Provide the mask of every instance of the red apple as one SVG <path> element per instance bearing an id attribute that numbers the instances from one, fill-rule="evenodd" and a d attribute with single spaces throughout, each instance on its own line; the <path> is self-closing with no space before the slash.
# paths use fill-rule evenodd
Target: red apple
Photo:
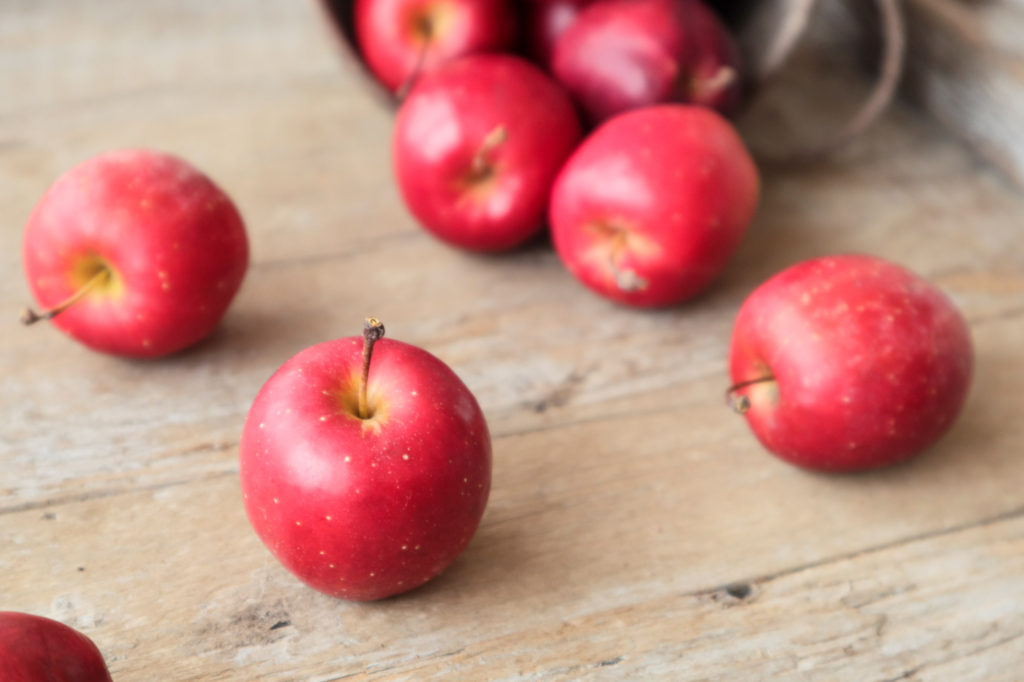
<path id="1" fill-rule="evenodd" d="M 24 231 L 23 260 L 28 282 L 38 303 L 46 309 L 41 314 L 26 310 L 22 321 L 29 323 L 52 318 L 54 326 L 95 350 L 126 356 L 145 357 L 161 356 L 183 349 L 208 335 L 223 316 L 242 281 L 248 262 L 248 245 L 242 218 L 227 195 L 203 174 L 179 158 L 148 150 L 123 150 L 100 155 L 72 168 L 52 185 L 34 209 Z"/>
<path id="2" fill-rule="evenodd" d="M 580 139 L 580 127 L 574 108 L 563 90 L 535 66 L 520 58 L 504 55 L 477 55 L 459 59 L 421 78 L 399 110 L 393 140 L 393 158 L 398 185 L 409 209 L 423 225 L 441 239 L 468 249 L 491 252 L 516 246 L 542 230 L 552 183 L 559 169 Z"/>
<path id="3" fill-rule="evenodd" d="M 758 171 L 740 138 L 728 122 L 710 109 L 681 105 L 664 105 L 629 112 L 607 122 L 588 137 L 565 165 L 554 186 L 551 202 L 551 227 L 555 247 L 567 268 L 589 288 L 615 301 L 643 307 L 672 305 L 697 295 L 721 271 L 742 238 L 756 208 L 759 191 Z"/>
<path id="4" fill-rule="evenodd" d="M 530 56 L 541 65 L 549 67 L 556 42 L 564 32 L 575 20 L 584 7 L 594 2 L 594 0 L 529 0 L 525 5 L 526 16 L 525 23 L 527 46 Z"/>
<path id="5" fill-rule="evenodd" d="M 0 611 L 0 678 L 5 682 L 111 682 L 111 678 L 100 651 L 88 637 L 68 626 L 48 618 L 24 613 Z"/>
<path id="6" fill-rule="evenodd" d="M 712 107 L 722 113 L 731 113 L 739 102 L 740 88 L 738 51 L 730 35 L 712 11 L 699 0 L 599 0 L 583 10 L 556 42 L 552 70 L 584 109 L 592 122 L 600 122 L 620 112 L 660 103 L 673 102 L 691 103 Z"/>
<path id="7" fill-rule="evenodd" d="M 950 428 L 961 409 L 969 387 L 972 370 L 972 346 L 967 323 L 948 298 L 927 281 L 901 267 L 875 257 L 849 255 L 813 259 L 788 268 L 758 287 L 741 307 L 732 337 L 730 398 L 764 446 L 783 459 L 800 466 L 825 471 L 855 471 L 888 465 L 908 458 L 931 445 Z"/>
<path id="8" fill-rule="evenodd" d="M 259 537 L 288 570 L 317 590 L 349 600 L 375 600 L 413 589 L 441 573 L 466 548 L 481 519 L 490 490 L 491 446 L 485 419 L 473 395 L 447 365 L 422 349 L 396 341 L 380 340 L 384 327 L 371 318 L 363 337 L 344 338 L 310 347 L 285 363 L 261 389 L 248 415 L 241 442 L 241 480 L 246 512 Z"/>
<path id="9" fill-rule="evenodd" d="M 448 60 L 464 55 L 510 49 L 516 39 L 516 19 L 510 0 L 357 0 L 354 7 L 355 29 L 357 42 L 370 69 L 386 87 L 394 92 L 408 86 L 419 74 L 431 71 Z"/>

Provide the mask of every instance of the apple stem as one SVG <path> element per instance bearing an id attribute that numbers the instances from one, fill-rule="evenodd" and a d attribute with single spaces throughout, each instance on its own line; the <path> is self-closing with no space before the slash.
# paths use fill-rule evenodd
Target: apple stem
<path id="1" fill-rule="evenodd" d="M 742 415 L 749 411 L 751 404 L 749 398 L 745 395 L 737 393 L 739 391 L 754 384 L 770 382 L 776 380 L 772 374 L 765 376 L 737 383 L 729 387 L 726 392 L 726 401 L 730 408 L 738 414 Z"/>
<path id="2" fill-rule="evenodd" d="M 363 334 L 362 370 L 358 398 L 358 410 L 360 419 L 367 419 L 371 416 L 368 404 L 367 389 L 370 365 L 374 346 L 385 334 L 385 329 L 383 323 L 375 317 L 365 319 Z"/>
<path id="3" fill-rule="evenodd" d="M 508 132 L 505 125 L 499 124 L 488 133 L 485 137 L 479 148 L 472 159 L 470 173 L 474 179 L 482 179 L 487 177 L 493 170 L 492 165 L 488 158 L 492 152 L 498 148 L 506 142 L 508 138 Z"/>
<path id="4" fill-rule="evenodd" d="M 649 283 L 632 269 L 622 266 L 623 255 L 627 247 L 628 233 L 624 228 L 613 225 L 604 225 L 601 230 L 606 234 L 611 234 L 611 245 L 608 255 L 608 266 L 617 288 L 623 292 L 630 293 L 641 291 L 647 288 Z"/>
<path id="5" fill-rule="evenodd" d="M 432 29 L 428 22 L 427 26 L 430 30 L 424 33 L 424 39 L 420 47 L 414 67 L 406 78 L 395 92 L 395 96 L 400 103 L 404 101 L 422 73 L 424 64 L 426 59 L 426 55 L 431 43 L 432 33 Z"/>
<path id="6" fill-rule="evenodd" d="M 631 293 L 642 291 L 647 288 L 648 284 L 647 280 L 641 277 L 632 269 L 621 267 L 619 263 L 621 256 L 620 250 L 615 249 L 610 253 L 608 264 L 616 285 L 620 291 Z"/>
<path id="7" fill-rule="evenodd" d="M 103 267 L 87 282 L 69 297 L 55 307 L 38 312 L 29 307 L 24 308 L 20 316 L 20 321 L 27 326 L 43 320 L 49 320 L 63 312 L 83 298 L 98 285 L 110 277 L 111 273 L 109 268 Z"/>
<path id="8" fill-rule="evenodd" d="M 721 65 L 714 74 L 706 78 L 696 78 L 691 85 L 691 98 L 693 102 L 704 103 L 711 100 L 733 84 L 738 76 L 735 69 L 727 65 Z"/>

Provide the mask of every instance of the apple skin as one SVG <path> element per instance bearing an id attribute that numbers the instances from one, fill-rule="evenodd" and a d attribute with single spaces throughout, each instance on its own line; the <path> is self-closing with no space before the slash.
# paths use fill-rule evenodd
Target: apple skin
<path id="1" fill-rule="evenodd" d="M 529 0 L 525 5 L 525 31 L 527 42 L 527 50 L 532 59 L 546 68 L 550 68 L 554 47 L 561 35 L 572 25 L 583 8 L 593 3 L 595 0 Z"/>
<path id="2" fill-rule="evenodd" d="M 418 587 L 443 571 L 465 548 L 477 529 L 488 499 L 491 476 L 491 447 L 486 421 L 473 395 L 449 367 L 432 355 L 412 345 L 386 339 L 376 342 L 369 374 L 368 401 L 374 411 L 371 419 L 361 420 L 356 407 L 363 339 L 353 336 L 308 347 L 283 365 L 261 389 L 248 415 L 241 442 L 241 482 L 247 516 L 262 541 L 287 569 L 314 589 L 342 599 L 364 601 L 380 599 Z"/>
<path id="3" fill-rule="evenodd" d="M 843 255 L 809 260 L 790 267 L 759 286 L 740 307 L 732 337 L 729 371 L 735 384 L 771 375 L 775 379 L 737 390 L 750 403 L 745 415 L 750 428 L 768 450 L 794 465 L 822 471 L 858 471 L 889 465 L 909 458 L 937 441 L 952 426 L 965 400 L 971 379 L 974 352 L 967 323 L 949 299 L 929 282 L 898 265 L 871 256 Z"/>
<path id="4" fill-rule="evenodd" d="M 517 19 L 510 0 L 357 0 L 354 7 L 355 29 L 357 42 L 368 66 L 382 84 L 393 92 L 399 91 L 418 72 L 430 72 L 445 62 L 460 56 L 482 52 L 496 52 L 511 49 L 517 37 Z"/>
<path id="5" fill-rule="evenodd" d="M 592 123 L 598 123 L 624 111 L 667 102 L 691 103 L 711 107 L 724 114 L 733 112 L 740 101 L 739 52 L 731 36 L 712 11 L 699 0 L 598 0 L 584 9 L 557 40 L 552 61 L 553 72 L 584 110 Z"/>
<path id="6" fill-rule="evenodd" d="M 25 613 L 0 611 L 0 678 L 5 682 L 111 682 L 111 678 L 101 653 L 94 643 L 86 636 L 72 628 L 52 619 Z"/>
<path id="7" fill-rule="evenodd" d="M 53 325 L 94 350 L 130 357 L 156 357 L 176 352 L 206 337 L 221 319 L 240 286 L 248 265 L 248 244 L 243 220 L 229 197 L 207 177 L 180 158 L 154 151 L 137 149 L 110 152 L 85 161 L 62 175 L 46 192 L 28 219 L 23 235 L 23 261 L 28 283 L 39 306 L 53 308 L 73 294 L 106 266 L 111 272 L 109 279 L 51 320 Z"/>
<path id="8" fill-rule="evenodd" d="M 551 199 L 550 220 L 555 248 L 568 269 L 589 288 L 608 298 L 632 306 L 651 307 L 675 304 L 697 295 L 716 277 L 739 244 L 756 209 L 759 192 L 758 172 L 740 137 L 726 120 L 708 108 L 682 105 L 663 105 L 629 112 L 607 122 L 589 136 L 566 163 L 556 180 Z"/>
<path id="9" fill-rule="evenodd" d="M 582 136 L 577 115 L 566 93 L 537 67 L 520 58 L 506 55 L 475 55 L 454 61 L 420 79 L 398 112 L 393 141 L 393 160 L 397 182 L 409 211 L 434 235 L 454 245 L 477 251 L 496 251 L 516 247 L 543 229 L 552 183 L 562 165 Z M 488 147 L 498 129 L 505 133 L 504 139 Z M 474 167 L 477 160 L 484 161 L 483 169 Z"/>

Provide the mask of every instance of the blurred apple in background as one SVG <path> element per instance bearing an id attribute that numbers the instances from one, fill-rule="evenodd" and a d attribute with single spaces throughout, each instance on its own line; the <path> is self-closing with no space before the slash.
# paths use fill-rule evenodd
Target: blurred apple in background
<path id="1" fill-rule="evenodd" d="M 389 90 L 396 92 L 408 87 L 419 74 L 429 72 L 451 59 L 472 53 L 511 50 L 517 38 L 517 18 L 510 0 L 356 0 L 354 10 L 355 32 L 358 45 L 370 69 Z"/>
<path id="2" fill-rule="evenodd" d="M 583 9 L 555 43 L 552 67 L 557 78 L 583 108 L 592 123 L 598 123 L 618 113 L 654 104 L 672 102 L 690 103 L 711 107 L 724 114 L 732 112 L 739 103 L 741 84 L 738 49 L 728 31 L 712 11 L 699 0 L 598 0 Z"/>
<path id="3" fill-rule="evenodd" d="M 537 67 L 523 59 L 507 55 L 477 55 L 456 60 L 419 79 L 398 112 L 393 141 L 393 158 L 398 185 L 409 209 L 428 230 L 449 243 L 472 250 L 491 251 L 512 248 L 543 229 L 552 183 L 563 163 L 575 147 L 581 135 L 577 114 L 564 90 Z"/>
<path id="4" fill-rule="evenodd" d="M 525 5 L 525 30 L 528 54 L 540 65 L 549 68 L 555 44 L 558 39 L 575 20 L 584 7 L 594 2 L 594 0 L 526 0 Z"/>

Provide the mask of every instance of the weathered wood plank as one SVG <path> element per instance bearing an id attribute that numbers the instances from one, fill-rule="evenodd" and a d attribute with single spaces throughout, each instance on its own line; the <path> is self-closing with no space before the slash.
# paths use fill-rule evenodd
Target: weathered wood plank
<path id="1" fill-rule="evenodd" d="M 339 602 L 302 587 L 269 558 L 245 525 L 233 477 L 220 477 L 185 485 L 68 505 L 49 517 L 26 511 L 4 526 L 6 602 L 62 618 L 89 633 L 107 653 L 117 680 L 149 679 L 154 670 L 172 671 L 179 680 L 394 678 L 399 679 L 559 679 L 595 678 L 896 680 L 901 679 L 1013 680 L 1024 648 L 1024 517 L 1023 508 L 956 527 L 845 551 L 866 528 L 902 524 L 916 486 L 908 475 L 870 502 L 840 491 L 845 510 L 805 486 L 829 528 L 811 513 L 791 514 L 772 487 L 792 471 L 779 469 L 755 492 L 708 478 L 717 467 L 689 458 L 683 466 L 660 452 L 638 464 L 631 478 L 595 462 L 585 469 L 564 458 L 546 471 L 574 478 L 545 477 L 536 462 L 521 472 L 515 450 L 530 446 L 529 438 L 502 442 L 498 469 L 503 481 L 476 541 L 452 569 L 434 583 L 404 597 L 370 605 Z M 645 492 L 626 508 L 615 502 L 630 483 Z M 700 488 L 713 483 L 724 500 L 711 506 Z M 786 566 L 798 546 L 818 559 Z M 600 434 L 612 438 L 619 424 L 612 422 Z"/>
<path id="2" fill-rule="evenodd" d="M 0 606 L 54 616 L 86 630 L 109 655 L 116 679 L 248 680 L 327 680 L 350 674 L 377 679 L 463 678 L 874 679 L 999 679 L 1020 656 L 1021 528 L 1019 384 L 1024 376 L 1024 249 L 1017 235 L 1022 199 L 912 109 L 899 107 L 865 138 L 826 165 L 767 174 L 762 209 L 745 245 L 719 284 L 697 302 L 670 311 L 636 312 L 602 302 L 571 280 L 543 242 L 504 257 L 475 258 L 444 247 L 421 232 L 403 211 L 389 175 L 389 116 L 339 61 L 314 3 L 39 3 L 23 0 L 0 5 L 0 213 L 0 306 L 12 322 L 0 345 Z M 495 437 L 495 489 L 482 529 L 465 556 L 436 583 L 400 599 L 369 605 L 345 604 L 299 586 L 261 547 L 244 518 L 237 486 L 237 444 L 242 422 L 256 389 L 283 360 L 310 343 L 350 333 L 369 312 L 384 317 L 393 336 L 424 346 L 451 364 L 480 398 Z M 802 474 L 766 455 L 723 403 L 726 349 L 735 308 L 759 281 L 798 259 L 839 251 L 865 251 L 897 260 L 930 277 L 953 296 L 971 320 L 978 351 L 977 380 L 962 421 L 933 451 L 904 467 L 853 478 Z M 14 329 L 14 316 L 28 298 L 19 263 L 20 225 L 47 184 L 65 167 L 103 149 L 136 143 L 172 149 L 212 173 L 237 200 L 249 222 L 254 263 L 240 297 L 215 336 L 192 351 L 158 362 L 126 362 L 90 353 L 50 329 Z M 840 120 L 860 86 L 812 60 L 800 61 L 743 121 L 748 138 L 769 141 Z M 717 589 L 736 580 L 752 583 L 752 597 L 737 601 Z"/>
<path id="3" fill-rule="evenodd" d="M 1024 30 L 1024 5 L 1018 0 L 1000 0 L 996 2 L 964 2 L 960 0 L 907 0 L 908 28 L 911 34 L 906 84 L 908 92 L 932 114 L 987 159 L 1000 167 L 1019 183 L 1024 184 Z"/>

